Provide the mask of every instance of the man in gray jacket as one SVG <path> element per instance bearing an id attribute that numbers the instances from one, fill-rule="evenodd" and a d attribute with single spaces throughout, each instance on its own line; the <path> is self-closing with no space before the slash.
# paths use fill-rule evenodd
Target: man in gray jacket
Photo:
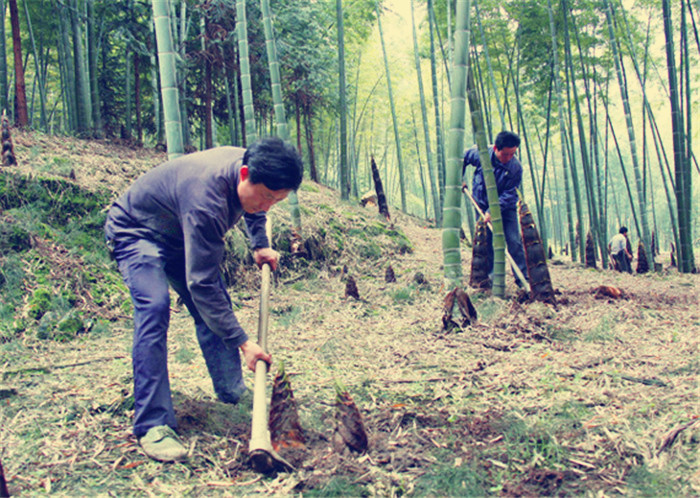
<path id="1" fill-rule="evenodd" d="M 248 148 L 220 147 L 182 156 L 158 166 L 142 176 L 114 203 L 109 211 L 105 227 L 106 238 L 132 297 L 134 308 L 133 366 L 135 407 L 134 432 L 146 454 L 157 460 L 172 461 L 184 459 L 186 452 L 174 431 L 176 424 L 169 384 L 167 364 L 167 336 L 170 308 L 169 285 L 179 294 L 194 319 L 197 337 L 218 399 L 235 404 L 246 389 L 242 377 L 240 349 L 249 368 L 254 370 L 258 358 L 268 362 L 272 359 L 259 345 L 250 340 L 236 319 L 219 269 L 224 255 L 224 234 L 243 216 L 246 222 L 255 261 L 258 266 L 268 263 L 275 270 L 279 255 L 270 248 L 265 231 L 266 211 L 300 186 L 303 172 L 301 159 L 293 147 L 276 138 L 265 138 Z"/>

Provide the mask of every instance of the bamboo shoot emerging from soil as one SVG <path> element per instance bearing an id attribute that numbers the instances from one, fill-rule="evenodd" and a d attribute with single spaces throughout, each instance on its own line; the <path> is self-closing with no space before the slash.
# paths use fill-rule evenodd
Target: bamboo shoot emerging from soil
<path id="1" fill-rule="evenodd" d="M 443 314 L 442 318 L 444 331 L 450 331 L 456 327 L 466 327 L 477 320 L 477 313 L 467 294 L 461 288 L 455 288 L 447 294 L 444 301 Z M 455 309 L 459 310 L 461 317 L 454 317 Z"/>
<path id="2" fill-rule="evenodd" d="M 357 407 L 346 389 L 340 381 L 336 381 L 336 401 L 335 405 L 336 409 L 335 415 L 336 421 L 336 427 L 333 441 L 337 451 L 341 451 L 344 446 L 346 446 L 355 452 L 362 453 L 366 451 L 368 447 L 368 439 L 361 415 Z"/>
<path id="3" fill-rule="evenodd" d="M 356 282 L 352 276 L 348 276 L 347 278 L 345 290 L 345 297 L 352 297 L 358 300 L 360 299 L 359 293 Z"/>
<path id="4" fill-rule="evenodd" d="M 472 262 L 470 280 L 469 285 L 474 288 L 481 289 L 491 289 L 491 283 L 487 269 L 487 262 L 489 254 L 487 225 L 481 216 L 477 223 L 474 238 L 472 256 Z"/>
<path id="5" fill-rule="evenodd" d="M 371 164 L 372 175 L 375 187 L 377 198 L 379 213 L 383 215 L 390 222 L 390 216 L 387 202 L 383 187 L 382 181 L 375 161 L 374 156 L 371 156 L 370 164 Z"/>
<path id="6" fill-rule="evenodd" d="M 10 496 L 8 488 L 6 482 L 4 472 L 4 470 L 2 466 L 2 462 L 0 460 L 0 497 L 8 497 Z"/>
<path id="7" fill-rule="evenodd" d="M 289 379 L 284 369 L 284 365 L 282 362 L 273 382 L 270 410 L 269 423 L 272 444 L 274 449 L 279 452 L 281 448 L 304 448 L 305 439 L 304 432 L 300 424 L 296 403 Z"/>
<path id="8" fill-rule="evenodd" d="M 530 299 L 544 302 L 555 303 L 554 291 L 552 285 L 548 269 L 543 245 L 537 229 L 535 225 L 533 217 L 526 203 L 521 200 L 519 206 L 520 223 L 524 250 L 530 285 L 531 286 Z"/>
<path id="9" fill-rule="evenodd" d="M 643 274 L 649 272 L 649 266 L 648 262 L 645 248 L 643 242 L 640 241 L 638 246 L 637 259 L 637 265 L 636 272 L 639 274 Z"/>
<path id="10" fill-rule="evenodd" d="M 588 268 L 596 268 L 596 264 L 595 245 L 593 239 L 592 233 L 589 231 L 586 238 L 585 253 L 585 266 Z"/>

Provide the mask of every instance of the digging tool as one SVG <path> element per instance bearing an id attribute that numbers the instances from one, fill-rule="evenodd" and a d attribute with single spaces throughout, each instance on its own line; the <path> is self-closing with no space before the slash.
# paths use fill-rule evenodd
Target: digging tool
<path id="1" fill-rule="evenodd" d="M 266 386 L 266 377 L 268 370 L 268 364 L 262 360 L 257 360 L 255 367 L 252 419 L 251 426 L 251 435 L 249 443 L 249 456 L 252 467 L 260 473 L 270 473 L 276 471 L 285 471 L 294 470 L 293 466 L 274 451 L 271 442 L 271 437 L 268 425 L 269 421 Z M 266 262 L 262 267 L 261 292 L 258 326 L 258 344 L 267 352 L 267 334 L 268 328 L 271 267 Z M 269 220 L 266 225 L 266 231 L 268 235 L 268 240 L 272 241 Z"/>
<path id="2" fill-rule="evenodd" d="M 528 282 L 510 254 L 505 247 L 505 254 L 513 270 L 522 284 L 525 291 L 530 293 L 530 286 Z M 483 219 L 485 215 L 476 202 L 467 188 L 463 186 L 462 190 L 469 198 L 479 214 Z M 490 221 L 487 224 L 493 234 L 493 227 Z"/>

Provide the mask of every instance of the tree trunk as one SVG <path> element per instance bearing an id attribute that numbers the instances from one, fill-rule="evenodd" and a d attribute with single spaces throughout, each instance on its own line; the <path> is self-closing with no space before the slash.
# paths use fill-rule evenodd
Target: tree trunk
<path id="1" fill-rule="evenodd" d="M 92 111 L 88 75 L 86 69 L 86 62 L 81 23 L 78 18 L 78 7 L 77 0 L 72 3 L 71 14 L 71 21 L 73 40 L 76 100 L 77 106 L 77 131 L 79 135 L 91 136 L 93 127 L 92 118 Z"/>
<path id="2" fill-rule="evenodd" d="M 140 55 L 134 52 L 134 110 L 136 118 L 136 128 L 137 144 L 143 144 L 143 130 L 141 112 L 140 76 Z"/>
<path id="3" fill-rule="evenodd" d="M 401 143 L 392 86 L 388 59 L 381 21 L 381 15 L 378 2 L 375 5 L 377 16 L 377 20 L 384 60 L 385 72 L 387 80 L 387 85 L 395 139 L 399 178 L 399 186 L 401 201 L 401 210 L 406 213 L 406 193 L 404 175 L 404 169 L 401 150 Z"/>
<path id="4" fill-rule="evenodd" d="M 6 32 L 5 28 L 6 14 L 6 5 L 5 0 L 0 0 L 0 112 L 8 109 L 8 73 L 6 53 Z"/>
<path id="5" fill-rule="evenodd" d="M 340 126 L 340 148 L 339 171 L 341 199 L 346 200 L 349 198 L 350 185 L 348 172 L 347 149 L 347 125 L 345 59 L 344 34 L 343 9 L 342 0 L 336 0 L 337 36 L 338 41 L 339 83 L 339 104 Z"/>
<path id="6" fill-rule="evenodd" d="M 24 73 L 24 69 L 22 61 L 21 36 L 20 31 L 19 17 L 17 5 L 17 0 L 9 0 L 11 22 L 15 73 L 15 105 L 16 109 L 15 116 L 15 124 L 20 127 L 24 127 L 28 126 L 28 114 Z"/>
<path id="7" fill-rule="evenodd" d="M 694 258 L 692 242 L 691 203 L 692 194 L 690 161 L 685 149 L 684 129 L 679 97 L 677 75 L 675 65 L 675 56 L 673 42 L 673 32 L 671 18 L 671 9 L 669 0 L 662 0 L 666 55 L 669 80 L 675 171 L 675 189 L 680 241 L 681 245 L 678 249 L 678 267 L 680 272 L 687 273 L 694 271 Z"/>
<path id="8" fill-rule="evenodd" d="M 433 5 L 433 0 L 428 0 L 428 17 L 429 23 L 430 45 L 431 76 L 433 96 L 433 106 L 435 115 L 437 148 L 437 162 L 436 166 L 437 172 L 438 198 L 438 204 L 435 211 L 440 215 L 436 218 L 436 226 L 442 226 L 442 206 L 444 199 L 444 191 L 445 181 L 444 177 L 445 171 L 445 149 L 443 141 L 443 132 L 440 115 L 441 108 L 437 80 L 437 73 L 434 36 L 435 29 L 435 19 Z"/>
<path id="9" fill-rule="evenodd" d="M 268 62 L 272 87 L 272 93 L 277 131 L 277 135 L 286 142 L 290 140 L 286 114 L 284 104 L 282 97 L 281 82 L 275 37 L 270 14 L 269 0 L 261 0 L 261 9 L 263 16 Z M 288 202 L 293 231 L 296 235 L 301 236 L 301 221 L 299 204 L 296 192 L 292 191 L 288 196 Z"/>
<path id="10" fill-rule="evenodd" d="M 430 176 L 431 193 L 433 204 L 433 208 L 436 224 L 440 219 L 440 203 L 435 181 L 432 175 L 436 168 L 434 155 L 432 151 L 428 114 L 423 83 L 417 37 L 415 24 L 414 11 L 414 0 L 411 0 L 411 10 L 414 54 L 418 83 L 419 93 L 421 108 L 421 115 L 422 119 L 427 162 L 428 175 Z"/>
<path id="11" fill-rule="evenodd" d="M 247 33 L 246 0 L 236 0 L 236 29 L 238 41 L 238 51 L 240 71 L 242 99 L 244 122 L 244 129 L 245 145 L 249 146 L 257 140 L 257 136 L 252 94 L 248 44 Z"/>
<path id="12" fill-rule="evenodd" d="M 156 31 L 161 87 L 161 91 L 164 109 L 167 147 L 169 159 L 173 159 L 184 154 L 183 138 L 178 93 L 176 67 L 176 55 L 173 49 L 170 16 L 167 5 L 167 0 L 153 0 L 153 19 Z"/>
<path id="13" fill-rule="evenodd" d="M 95 14 L 94 10 L 95 4 L 95 0 L 87 0 L 88 14 L 87 32 L 88 50 L 88 68 L 93 127 L 93 136 L 100 138 L 104 138 L 104 126 L 101 109 L 100 100 L 100 88 L 98 82 L 98 70 L 97 66 L 98 58 L 98 54 L 97 50 L 98 44 L 97 36 L 95 28 Z"/>
<path id="14" fill-rule="evenodd" d="M 447 284 L 447 289 L 462 288 L 462 270 L 460 246 L 461 214 L 462 162 L 463 161 L 466 102 L 465 93 L 468 83 L 466 83 L 469 48 L 469 42 L 470 0 L 458 0 L 455 33 L 455 54 L 452 70 L 452 81 L 450 105 L 450 126 L 448 138 L 448 166 L 446 170 L 445 196 L 443 212 L 442 247 L 443 251 L 444 277 Z"/>

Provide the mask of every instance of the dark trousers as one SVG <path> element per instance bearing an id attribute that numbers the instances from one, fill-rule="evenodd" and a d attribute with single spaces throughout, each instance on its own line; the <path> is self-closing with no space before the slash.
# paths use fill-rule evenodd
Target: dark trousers
<path id="1" fill-rule="evenodd" d="M 613 257 L 616 263 L 616 269 L 621 272 L 625 272 L 632 273 L 631 265 L 627 255 L 623 249 L 617 253 L 613 255 Z"/>
<path id="2" fill-rule="evenodd" d="M 176 424 L 169 383 L 167 363 L 167 334 L 170 316 L 170 303 L 169 284 L 179 294 L 194 319 L 197 338 L 219 400 L 235 404 L 246 389 L 242 376 L 240 354 L 237 349 L 228 349 L 221 338 L 208 328 L 197 311 L 186 285 L 184 263 L 184 258 L 169 255 L 161 245 L 150 240 L 133 238 L 128 240 L 112 240 L 113 253 L 126 284 L 130 291 L 134 309 L 134 330 L 132 356 L 133 366 L 135 409 L 133 432 L 139 438 L 154 426 L 167 425 L 176 429 Z M 225 287 L 221 279 L 220 286 Z"/>
<path id="3" fill-rule="evenodd" d="M 521 235 L 520 224 L 518 215 L 516 209 L 501 209 L 501 213 L 505 240 L 508 252 L 513 259 L 525 278 L 528 279 L 527 269 Z M 489 277 L 492 280 L 494 264 L 493 236 L 491 230 L 487 230 L 487 241 L 489 249 L 489 255 L 487 259 L 487 266 Z M 514 272 L 513 273 L 517 284 L 520 285 L 520 280 Z M 508 267 L 508 261 L 506 258 L 506 264 Z M 477 217 L 481 216 L 477 212 Z"/>

